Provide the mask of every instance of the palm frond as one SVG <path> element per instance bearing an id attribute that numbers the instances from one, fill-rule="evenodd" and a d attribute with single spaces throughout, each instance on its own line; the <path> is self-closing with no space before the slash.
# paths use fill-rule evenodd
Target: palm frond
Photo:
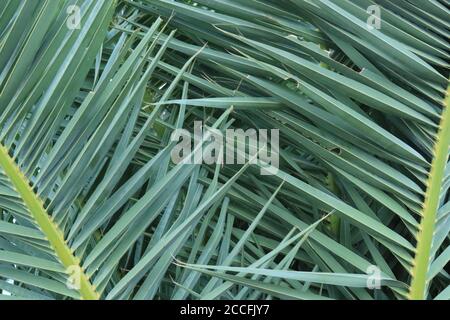
<path id="1" fill-rule="evenodd" d="M 449 174 L 450 116 L 448 112 L 449 44 L 448 3 L 442 1 L 326 0 L 207 0 L 186 1 L 152 0 L 96 1 L 75 0 L 9 1 L 0 4 L 0 293 L 2 298 L 53 299 L 450 299 L 450 277 L 446 269 L 450 256 Z M 228 128 L 280 129 L 279 167 L 263 167 L 272 175 L 260 175 L 260 165 L 248 161 L 242 165 L 172 163 L 171 153 L 176 144 L 170 137 L 176 128 L 194 129 L 197 120 L 224 133 Z M 68 28 L 68 7 L 80 8 L 80 22 L 77 28 Z M 374 5 L 381 15 L 380 29 L 369 26 Z M 205 136 L 191 155 L 198 154 L 210 140 Z M 377 279 L 376 290 L 368 284 Z"/>

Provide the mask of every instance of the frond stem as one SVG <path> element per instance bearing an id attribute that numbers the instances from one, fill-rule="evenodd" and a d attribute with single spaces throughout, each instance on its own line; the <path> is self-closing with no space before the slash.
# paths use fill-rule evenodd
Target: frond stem
<path id="1" fill-rule="evenodd" d="M 444 102 L 442 115 L 434 148 L 433 157 L 431 168 L 427 182 L 427 188 L 423 205 L 422 218 L 417 236 L 417 241 L 416 252 L 413 264 L 412 272 L 412 276 L 409 294 L 409 299 L 414 300 L 422 300 L 427 298 L 427 276 L 430 263 L 432 243 L 436 225 L 437 213 L 443 181 L 444 173 L 448 158 L 450 139 L 450 111 L 448 106 L 450 101 L 450 86 L 447 91 L 446 98 Z"/>
<path id="2" fill-rule="evenodd" d="M 64 238 L 64 234 L 51 218 L 45 209 L 42 201 L 31 188 L 29 180 L 21 171 L 14 160 L 10 156 L 7 149 L 0 142 L 0 165 L 3 169 L 27 207 L 30 213 L 50 243 L 56 255 L 66 270 L 78 270 L 77 274 L 76 285 L 82 299 L 89 300 L 98 300 L 100 295 L 90 281 L 88 277 L 82 269 L 80 265 L 80 259 L 74 255 L 72 251 L 68 246 Z"/>

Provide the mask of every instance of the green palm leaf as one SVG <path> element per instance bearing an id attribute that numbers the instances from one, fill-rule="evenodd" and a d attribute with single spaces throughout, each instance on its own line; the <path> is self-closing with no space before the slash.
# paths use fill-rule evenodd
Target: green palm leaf
<path id="1" fill-rule="evenodd" d="M 448 111 L 449 45 L 448 4 L 441 0 L 395 2 L 380 0 L 295 0 L 283 1 L 261 0 L 135 0 L 101 1 L 67 0 L 49 1 L 10 0 L 0 3 L 0 298 L 22 299 L 450 299 L 450 276 L 446 270 L 450 255 L 449 175 L 450 115 Z M 170 138 L 174 129 L 193 129 L 197 121 L 222 132 L 233 128 L 280 129 L 280 166 L 264 166 L 272 175 L 260 175 L 260 167 L 248 161 L 243 165 L 172 163 L 171 153 L 176 143 Z M 381 12 L 380 29 L 369 27 L 373 5 Z M 197 155 L 210 140 L 205 136 L 191 153 Z M 79 12 L 79 25 L 71 24 Z M 368 283 L 377 280 L 375 291 Z"/>

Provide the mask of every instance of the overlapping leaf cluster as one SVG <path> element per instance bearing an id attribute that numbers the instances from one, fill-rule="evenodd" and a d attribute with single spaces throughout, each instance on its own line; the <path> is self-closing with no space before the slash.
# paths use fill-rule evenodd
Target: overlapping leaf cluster
<path id="1" fill-rule="evenodd" d="M 449 73 L 449 13 L 447 0 L 385 0 L 207 0 L 187 1 L 152 0 L 102 1 L 74 0 L 10 0 L 0 3 L 0 210 L 0 290 L 2 298 L 78 299 L 450 299 L 449 275 L 445 268 L 450 258 L 450 208 L 448 196 L 450 166 L 446 166 L 450 136 L 450 121 L 445 102 Z M 237 128 L 280 129 L 280 168 L 274 175 L 261 176 L 258 166 L 174 164 L 169 156 L 174 144 L 169 137 L 175 128 L 191 128 L 196 120 L 218 129 Z M 75 5 L 81 8 L 80 28 L 68 28 L 68 8 Z M 380 29 L 369 27 L 370 6 L 377 6 L 381 14 Z M 82 286 L 74 289 L 66 283 L 73 278 L 73 267 L 81 274 Z"/>

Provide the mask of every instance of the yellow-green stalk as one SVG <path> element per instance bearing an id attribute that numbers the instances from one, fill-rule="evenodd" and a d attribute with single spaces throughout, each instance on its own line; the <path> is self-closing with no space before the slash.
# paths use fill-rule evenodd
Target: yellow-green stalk
<path id="1" fill-rule="evenodd" d="M 448 156 L 450 141 L 450 111 L 448 107 L 450 98 L 450 88 L 449 86 L 444 103 L 437 137 L 435 142 L 432 162 L 427 183 L 422 215 L 422 219 L 417 236 L 417 243 L 415 256 L 411 275 L 412 275 L 409 294 L 409 299 L 416 300 L 421 300 L 426 299 L 427 285 L 427 276 L 430 264 L 432 243 L 436 223 L 439 201 L 445 168 L 448 160 Z"/>
<path id="2" fill-rule="evenodd" d="M 10 180 L 39 227 L 50 243 L 56 255 L 66 270 L 74 269 L 79 270 L 79 286 L 78 290 L 82 299 L 89 300 L 98 300 L 101 296 L 90 282 L 87 276 L 83 271 L 81 267 L 79 258 L 74 255 L 71 249 L 67 245 L 63 233 L 53 221 L 45 209 L 42 201 L 34 192 L 31 187 L 28 179 L 23 174 L 15 162 L 9 155 L 8 150 L 0 143 L 0 165 Z"/>

